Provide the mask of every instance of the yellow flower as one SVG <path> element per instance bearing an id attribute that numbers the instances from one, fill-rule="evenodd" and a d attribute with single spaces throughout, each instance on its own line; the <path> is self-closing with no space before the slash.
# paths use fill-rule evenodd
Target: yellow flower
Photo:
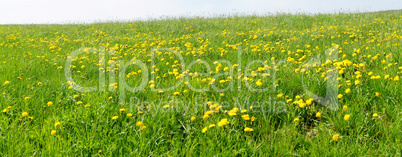
<path id="1" fill-rule="evenodd" d="M 25 97 L 24 100 L 29 100 L 31 98 L 29 97 Z"/>
<path id="2" fill-rule="evenodd" d="M 375 94 L 377 97 L 381 95 L 380 93 L 376 92 Z"/>
<path id="3" fill-rule="evenodd" d="M 192 121 L 196 120 L 196 117 L 192 116 L 190 120 Z"/>
<path id="4" fill-rule="evenodd" d="M 347 121 L 350 119 L 350 115 L 348 114 L 347 113 L 344 117 L 344 120 Z"/>
<path id="5" fill-rule="evenodd" d="M 300 121 L 299 118 L 295 118 L 294 121 L 296 123 L 298 123 Z"/>
<path id="6" fill-rule="evenodd" d="M 209 124 L 209 128 L 212 128 L 216 126 L 215 124 L 211 124 L 210 126 Z"/>
<path id="7" fill-rule="evenodd" d="M 143 126 L 143 123 L 140 121 L 139 120 L 136 124 L 136 126 Z"/>
<path id="8" fill-rule="evenodd" d="M 343 110 L 347 110 L 348 108 L 345 104 L 343 107 Z"/>
<path id="9" fill-rule="evenodd" d="M 245 127 L 244 131 L 247 132 L 253 132 L 255 130 L 251 129 L 253 128 Z"/>
<path id="10" fill-rule="evenodd" d="M 39 87 L 41 84 L 42 86 L 42 82 L 38 82 Z"/>
<path id="11" fill-rule="evenodd" d="M 258 80 L 256 83 L 257 86 L 262 86 L 262 84 L 261 80 Z"/>
<path id="12" fill-rule="evenodd" d="M 22 117 L 24 117 L 28 116 L 28 113 L 27 112 L 23 112 L 22 115 Z"/>
<path id="13" fill-rule="evenodd" d="M 399 81 L 399 79 L 400 81 L 399 76 L 395 76 L 394 79 L 394 81 Z"/>
<path id="14" fill-rule="evenodd" d="M 242 113 L 246 113 L 247 111 L 248 110 L 244 109 L 240 112 Z"/>
<path id="15" fill-rule="evenodd" d="M 118 119 L 118 116 L 114 116 L 113 115 L 112 120 L 114 120 Z"/>
<path id="16" fill-rule="evenodd" d="M 379 117 L 378 116 L 377 112 L 376 114 L 375 112 L 372 116 L 375 118 Z"/>
<path id="17" fill-rule="evenodd" d="M 250 118 L 248 114 L 244 115 L 241 116 L 243 120 L 248 121 L 246 120 L 250 120 Z"/>
<path id="18" fill-rule="evenodd" d="M 167 105 L 164 105 L 163 108 L 169 108 L 171 106 Z"/>
<path id="19" fill-rule="evenodd" d="M 278 98 L 282 98 L 283 96 L 283 94 L 278 94 L 277 96 Z"/>
<path id="20" fill-rule="evenodd" d="M 143 125 L 142 127 L 141 125 L 141 130 L 145 130 L 147 127 Z"/>
<path id="21" fill-rule="evenodd" d="M 125 110 L 127 109 L 122 108 L 118 110 L 120 111 L 120 113 L 127 111 Z"/>
<path id="22" fill-rule="evenodd" d="M 53 125 L 56 127 L 60 125 L 62 123 L 58 122 L 57 122 Z"/>
<path id="23" fill-rule="evenodd" d="M 174 94 L 175 96 L 180 95 L 180 92 L 174 92 Z"/>
<path id="24" fill-rule="evenodd" d="M 334 134 L 332 138 L 334 141 L 338 141 L 339 137 L 339 134 Z"/>
<path id="25" fill-rule="evenodd" d="M 235 112 L 231 110 L 231 111 L 228 112 L 229 116 L 233 116 L 237 115 L 236 112 Z"/>
<path id="26" fill-rule="evenodd" d="M 132 113 L 128 113 L 127 116 L 128 117 L 132 117 L 134 115 Z"/>
<path id="27" fill-rule="evenodd" d="M 225 119 L 222 119 L 218 124 L 218 126 L 224 126 L 230 123 L 228 121 L 225 117 Z"/>
<path id="28" fill-rule="evenodd" d="M 360 80 L 355 80 L 355 85 L 356 85 L 360 84 Z"/>
<path id="29" fill-rule="evenodd" d="M 9 81 L 5 81 L 4 84 L 4 85 L 8 85 L 9 83 Z"/>
<path id="30" fill-rule="evenodd" d="M 49 106 L 52 106 L 53 104 L 54 103 L 50 101 L 46 104 Z"/>
<path id="31" fill-rule="evenodd" d="M 348 92 L 349 94 L 351 90 L 349 89 L 351 88 L 347 88 L 345 91 L 346 95 Z"/>
<path id="32" fill-rule="evenodd" d="M 340 99 L 344 97 L 343 96 L 342 94 L 338 94 L 338 98 Z"/>
<path id="33" fill-rule="evenodd" d="M 56 134 L 56 130 L 52 130 L 51 133 L 51 135 L 55 135 Z"/>
<path id="34" fill-rule="evenodd" d="M 306 99 L 306 104 L 309 105 L 311 105 L 313 101 L 313 99 L 311 98 L 307 100 Z"/>
<path id="35" fill-rule="evenodd" d="M 83 102 L 82 101 L 78 101 L 77 104 L 78 105 L 82 104 Z"/>
<path id="36" fill-rule="evenodd" d="M 202 133 L 205 133 L 207 131 L 207 127 L 205 127 L 202 129 Z"/>
<path id="37" fill-rule="evenodd" d="M 319 112 L 317 112 L 316 115 L 317 118 L 320 118 L 321 117 L 321 113 Z"/>
<path id="38" fill-rule="evenodd" d="M 253 116 L 251 117 L 251 121 L 255 121 L 256 118 Z"/>

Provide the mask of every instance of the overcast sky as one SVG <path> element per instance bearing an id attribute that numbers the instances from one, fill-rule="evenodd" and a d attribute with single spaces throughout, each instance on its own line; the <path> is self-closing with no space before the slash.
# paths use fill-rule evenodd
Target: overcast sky
<path id="1" fill-rule="evenodd" d="M 17 24 L 66 23 L 86 23 L 106 21 L 118 21 L 157 19 L 164 17 L 199 16 L 209 16 L 236 14 L 249 14 L 266 15 L 280 12 L 293 13 L 321 13 L 348 12 L 360 12 L 386 10 L 402 9 L 402 0 L 196 0 L 143 0 L 139 1 L 133 0 L 0 0 L 0 24 Z"/>

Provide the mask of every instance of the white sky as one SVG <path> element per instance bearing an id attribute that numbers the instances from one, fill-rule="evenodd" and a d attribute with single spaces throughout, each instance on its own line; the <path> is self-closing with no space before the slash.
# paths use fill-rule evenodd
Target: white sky
<path id="1" fill-rule="evenodd" d="M 139 1 L 135 0 L 0 0 L 0 24 L 26 24 L 59 23 L 63 24 L 68 23 L 86 23 L 106 21 L 118 21 L 137 20 L 158 19 L 162 17 L 214 16 L 225 14 L 249 14 L 266 15 L 280 12 L 293 13 L 321 13 L 348 12 L 360 12 L 386 10 L 402 9 L 402 0 L 143 0 Z"/>

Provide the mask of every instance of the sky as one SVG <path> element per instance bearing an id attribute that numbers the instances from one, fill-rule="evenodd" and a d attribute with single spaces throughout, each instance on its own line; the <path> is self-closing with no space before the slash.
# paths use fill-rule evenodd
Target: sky
<path id="1" fill-rule="evenodd" d="M 0 0 L 0 24 L 58 24 L 81 23 L 87 23 L 111 21 L 130 21 L 167 18 L 188 17 L 200 16 L 205 17 L 209 17 L 225 15 L 259 15 L 261 16 L 279 13 L 303 13 L 314 14 L 316 13 L 361 12 L 402 9 L 402 0 L 143 0 L 139 1 L 135 0 Z"/>

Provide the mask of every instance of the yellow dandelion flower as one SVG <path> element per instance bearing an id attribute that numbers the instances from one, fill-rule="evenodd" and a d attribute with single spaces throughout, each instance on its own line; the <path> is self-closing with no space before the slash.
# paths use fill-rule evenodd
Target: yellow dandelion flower
<path id="1" fill-rule="evenodd" d="M 321 117 L 321 113 L 319 112 L 317 112 L 316 115 L 317 118 L 320 118 Z"/>
<path id="2" fill-rule="evenodd" d="M 27 112 L 23 112 L 22 115 L 22 117 L 24 117 L 28 116 L 28 113 Z"/>
<path id="3" fill-rule="evenodd" d="M 51 135 L 55 135 L 56 134 L 56 130 L 52 130 L 51 133 Z"/>
<path id="4" fill-rule="evenodd" d="M 205 127 L 202 129 L 202 133 L 205 133 L 207 131 L 207 127 Z"/>
<path id="5" fill-rule="evenodd" d="M 112 120 L 115 120 L 119 118 L 118 116 L 114 116 L 113 115 Z"/>
<path id="6" fill-rule="evenodd" d="M 210 126 L 209 124 L 209 128 L 212 128 L 216 126 L 215 124 L 211 124 Z"/>
<path id="7" fill-rule="evenodd" d="M 253 132 L 255 130 L 251 129 L 253 128 L 245 127 L 244 131 L 247 132 Z"/>
<path id="8" fill-rule="evenodd" d="M 49 106 L 52 106 L 53 104 L 54 103 L 50 101 L 46 104 Z"/>
<path id="9" fill-rule="evenodd" d="M 250 120 L 250 118 L 248 114 L 244 115 L 241 116 L 243 120 L 248 121 L 246 120 Z"/>
<path id="10" fill-rule="evenodd" d="M 193 116 L 189 119 L 192 121 L 196 120 L 196 117 Z"/>
<path id="11" fill-rule="evenodd" d="M 218 124 L 218 126 L 222 127 L 220 126 L 224 126 L 230 123 L 229 122 L 226 118 L 224 119 L 222 119 Z"/>
<path id="12" fill-rule="evenodd" d="M 372 116 L 375 118 L 379 117 L 378 116 L 377 112 L 376 114 L 375 112 Z"/>
<path id="13" fill-rule="evenodd" d="M 127 116 L 128 117 L 132 117 L 134 115 L 132 113 L 128 113 Z"/>
<path id="14" fill-rule="evenodd" d="M 334 134 L 332 138 L 334 141 L 338 141 L 340 135 L 338 134 Z"/>
<path id="15" fill-rule="evenodd" d="M 294 122 L 297 123 L 301 120 L 298 118 L 294 118 Z"/>
<path id="16" fill-rule="evenodd" d="M 347 121 L 349 120 L 351 116 L 348 114 L 347 113 L 344 117 L 344 120 Z"/>
<path id="17" fill-rule="evenodd" d="M 62 123 L 58 122 L 57 122 L 53 125 L 56 127 L 60 125 Z"/>

